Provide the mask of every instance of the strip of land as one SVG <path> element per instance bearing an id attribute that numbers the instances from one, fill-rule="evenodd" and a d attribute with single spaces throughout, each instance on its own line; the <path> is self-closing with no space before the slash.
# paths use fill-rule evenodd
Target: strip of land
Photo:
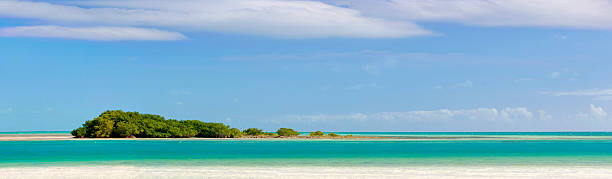
<path id="1" fill-rule="evenodd" d="M 335 137 L 327 136 L 318 136 L 314 137 L 310 136 L 294 136 L 290 137 L 278 136 L 245 136 L 237 138 L 200 138 L 196 137 L 186 138 L 75 138 L 71 135 L 66 133 L 67 134 L 50 133 L 52 134 L 0 134 L 0 141 L 35 141 L 58 140 L 405 140 L 409 141 L 411 140 L 415 141 L 432 140 L 505 140 L 509 142 L 521 140 L 612 140 L 612 136 L 586 136 L 588 137 L 580 136 L 532 136 L 528 137 L 520 136 L 407 136 L 399 137 L 377 136 L 339 136 Z"/>

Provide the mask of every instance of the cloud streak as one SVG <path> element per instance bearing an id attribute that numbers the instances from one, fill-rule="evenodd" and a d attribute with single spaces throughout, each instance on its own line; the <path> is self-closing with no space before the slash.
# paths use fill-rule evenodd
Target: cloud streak
<path id="1" fill-rule="evenodd" d="M 560 97 L 558 96 L 589 96 L 596 100 L 612 100 L 612 89 L 591 89 L 589 90 L 580 90 L 576 91 L 560 92 L 541 92 L 539 93 L 543 94 Z"/>
<path id="2" fill-rule="evenodd" d="M 607 0 L 584 0 L 580 1 L 564 0 L 555 1 L 541 0 L 530 1 L 520 0 L 471 0 L 455 1 L 433 0 L 398 0 L 380 1 L 358 0 L 291 1 L 279 0 L 187 0 L 175 1 L 153 0 L 106 0 L 38 2 L 19 0 L 0 0 L 0 17 L 32 20 L 38 24 L 52 26 L 61 26 L 65 28 L 106 26 L 111 27 L 152 28 L 178 32 L 214 32 L 286 38 L 318 38 L 335 37 L 368 38 L 396 38 L 429 35 L 436 34 L 416 24 L 423 22 L 447 22 L 478 26 L 543 27 L 594 29 L 612 29 L 612 3 Z"/>
<path id="3" fill-rule="evenodd" d="M 293 38 L 348 37 L 380 38 L 405 37 L 430 34 L 431 33 L 410 22 L 395 21 L 362 16 L 359 11 L 330 5 L 324 3 L 311 1 L 254 0 L 202 1 L 187 0 L 183 1 L 142 0 L 100 1 L 77 2 L 79 5 L 9 0 L 0 2 L 0 16 L 16 18 L 39 20 L 54 24 L 67 24 L 112 26 L 155 27 L 185 31 L 206 31 Z M 84 5 L 92 8 L 80 7 Z"/>
<path id="4" fill-rule="evenodd" d="M 557 0 L 553 1 L 547 0 L 458 0 L 454 1 L 438 0 L 396 0 L 380 1 L 358 0 L 344 1 L 346 0 L 330 0 L 336 4 L 347 6 L 361 11 L 368 15 L 381 18 L 401 20 L 406 20 L 416 22 L 447 22 L 481 26 L 507 26 L 514 27 L 518 26 L 541 27 L 576 28 L 585 29 L 612 29 L 612 3 L 608 0 L 583 0 L 579 1 L 569 0 Z"/>
<path id="5" fill-rule="evenodd" d="M 0 36 L 5 37 L 30 37 L 53 38 L 60 38 L 86 40 L 107 41 L 140 40 L 168 41 L 177 40 L 181 40 L 187 38 L 180 33 L 163 31 L 154 29 L 123 27 L 77 27 L 75 28 L 71 27 L 49 26 L 21 26 L 19 27 L 9 27 L 0 29 Z"/>
<path id="6" fill-rule="evenodd" d="M 589 108 L 571 113 L 553 115 L 544 110 L 538 110 L 533 112 L 524 107 L 488 108 L 463 109 L 453 110 L 448 109 L 430 110 L 422 110 L 398 112 L 355 113 L 341 114 L 288 115 L 281 118 L 267 121 L 266 124 L 282 126 L 304 126 L 305 130 L 333 130 L 341 131 L 345 130 L 364 131 L 564 131 L 601 130 L 607 130 L 610 128 L 600 124 L 608 118 L 607 113 L 601 106 L 590 105 Z"/>
<path id="7" fill-rule="evenodd" d="M 532 112 L 523 107 L 517 108 L 505 108 L 501 109 L 491 108 L 483 108 L 459 110 L 450 110 L 446 109 L 434 110 L 425 110 L 402 112 L 384 112 L 369 114 L 358 113 L 339 115 L 308 115 L 298 116 L 300 115 L 288 116 L 294 119 L 303 120 L 336 120 L 340 119 L 357 120 L 371 120 L 394 121 L 417 121 L 440 120 L 502 120 L 525 119 L 531 119 L 534 117 Z"/>

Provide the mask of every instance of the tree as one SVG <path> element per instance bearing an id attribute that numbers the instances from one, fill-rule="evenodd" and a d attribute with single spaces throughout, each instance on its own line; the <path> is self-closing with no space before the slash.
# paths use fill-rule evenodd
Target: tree
<path id="1" fill-rule="evenodd" d="M 278 136 L 278 134 L 271 132 L 264 132 L 263 135 L 266 136 Z"/>
<path id="2" fill-rule="evenodd" d="M 232 138 L 238 138 L 243 136 L 243 134 L 239 129 L 235 128 L 231 128 L 230 130 L 229 128 L 229 137 Z"/>
<path id="3" fill-rule="evenodd" d="M 308 135 L 311 136 L 317 136 L 318 137 L 323 136 L 326 134 L 320 131 L 315 131 L 317 132 L 312 132 Z"/>
<path id="4" fill-rule="evenodd" d="M 339 135 L 332 132 L 333 133 L 329 133 L 328 136 L 333 137 L 338 137 Z"/>
<path id="5" fill-rule="evenodd" d="M 71 133 L 73 136 L 81 138 L 84 137 L 86 137 L 87 131 L 86 133 L 86 128 L 84 127 L 79 127 L 79 128 L 72 130 Z"/>
<path id="6" fill-rule="evenodd" d="M 300 133 L 292 129 L 288 128 L 281 128 L 277 130 L 277 134 L 280 136 L 298 136 L 299 134 Z"/>
<path id="7" fill-rule="evenodd" d="M 113 130 L 113 136 L 120 137 L 134 137 L 140 134 L 141 131 L 140 131 L 138 126 L 136 124 L 123 121 L 121 121 L 117 123 L 115 128 Z"/>
<path id="8" fill-rule="evenodd" d="M 264 133 L 261 129 L 253 128 L 247 128 L 249 129 L 246 129 L 242 132 L 246 135 L 257 136 L 263 135 Z"/>
<path id="9" fill-rule="evenodd" d="M 95 125 L 93 127 L 95 130 L 95 136 L 99 138 L 106 138 L 111 137 L 111 136 L 115 122 L 113 120 L 105 118 L 103 118 L 94 120 L 95 121 Z"/>

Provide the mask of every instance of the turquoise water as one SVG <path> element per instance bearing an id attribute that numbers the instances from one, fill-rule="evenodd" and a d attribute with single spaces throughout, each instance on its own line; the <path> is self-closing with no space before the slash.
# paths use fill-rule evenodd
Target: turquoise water
<path id="1" fill-rule="evenodd" d="M 608 136 L 612 137 L 612 132 L 337 132 L 337 134 L 348 135 L 348 134 L 358 136 L 358 135 L 365 136 L 392 136 L 396 137 L 407 136 Z"/>
<path id="2" fill-rule="evenodd" d="M 607 138 L 594 140 L 574 139 L 550 140 L 543 139 L 535 140 L 522 140 L 517 138 L 517 140 L 367 140 L 201 140 L 179 139 L 141 140 L 70 140 L 48 141 L 0 141 L 0 167 L 15 166 L 60 165 L 109 165 L 210 166 L 366 166 L 461 165 L 612 165 L 612 139 Z M 553 134 L 527 133 L 502 134 L 498 133 L 471 133 L 467 134 L 449 133 L 442 134 L 420 133 L 380 133 L 379 136 L 462 136 L 525 136 L 549 137 L 564 136 L 606 136 L 610 137 L 610 133 L 557 133 Z M 366 135 L 362 133 L 350 133 L 354 135 Z"/>

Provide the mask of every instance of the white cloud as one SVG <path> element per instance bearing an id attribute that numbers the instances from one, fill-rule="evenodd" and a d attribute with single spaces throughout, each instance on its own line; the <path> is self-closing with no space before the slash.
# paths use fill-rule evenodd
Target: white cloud
<path id="1" fill-rule="evenodd" d="M 470 80 L 466 80 L 466 81 L 458 83 L 452 86 L 455 88 L 469 88 L 473 87 L 473 82 Z"/>
<path id="2" fill-rule="evenodd" d="M 584 108 L 573 111 L 558 111 L 553 114 L 541 109 L 533 112 L 524 107 L 488 108 L 461 109 L 453 110 L 449 109 L 405 111 L 395 112 L 376 112 L 370 113 L 362 112 L 338 114 L 321 114 L 289 115 L 274 117 L 262 117 L 266 120 L 252 119 L 263 125 L 278 127 L 295 126 L 301 126 L 301 130 L 358 131 L 589 131 L 610 130 L 609 120 L 602 120 L 607 118 L 607 112 L 601 107 L 591 105 L 590 108 Z"/>
<path id="3" fill-rule="evenodd" d="M 523 119 L 529 119 L 533 118 L 533 114 L 525 108 L 524 107 L 521 107 L 517 108 L 504 108 L 501 112 L 500 114 L 501 118 L 506 119 L 518 119 L 516 118 Z"/>
<path id="4" fill-rule="evenodd" d="M 153 29 L 125 27 L 72 27 L 50 26 L 21 26 L 19 27 L 9 27 L 0 29 L 0 36 L 5 37 L 31 37 L 54 38 L 61 38 L 85 40 L 115 41 L 128 40 L 157 40 L 161 41 L 174 40 L 180 40 L 186 38 L 182 34 L 174 32 L 170 32 Z"/>
<path id="5" fill-rule="evenodd" d="M 582 90 L 566 92 L 543 92 L 541 93 L 548 94 L 555 96 L 595 96 L 608 95 L 612 95 L 612 89 L 593 89 L 589 90 Z"/>
<path id="6" fill-rule="evenodd" d="M 451 22 L 471 25 L 484 26 L 521 26 L 544 27 L 578 28 L 591 29 L 612 29 L 612 3 L 608 0 L 496 0 L 457 0 L 453 1 L 441 0 L 394 0 L 380 1 L 358 0 L 344 1 L 346 0 L 330 0 L 338 4 L 342 4 L 361 11 L 368 15 L 384 18 L 393 19 L 400 19 L 418 22 Z"/>
<path id="7" fill-rule="evenodd" d="M 287 116 L 293 119 L 316 121 L 339 120 L 358 120 L 362 121 L 371 120 L 378 121 L 382 120 L 387 121 L 416 121 L 439 120 L 499 120 L 501 119 L 506 120 L 529 119 L 533 119 L 533 114 L 524 107 L 517 108 L 506 108 L 499 110 L 495 108 L 483 108 L 459 110 L 450 110 L 446 109 L 434 110 L 426 110 L 402 112 L 383 112 L 370 114 L 356 113 L 351 114 L 331 115 L 322 114 L 314 115 L 293 115 Z"/>
<path id="8" fill-rule="evenodd" d="M 557 96 L 593 96 L 594 101 L 595 100 L 612 100 L 612 89 L 592 89 L 588 90 L 580 90 L 576 91 L 560 92 L 540 92 L 540 93 L 548 95 Z"/>
<path id="9" fill-rule="evenodd" d="M 607 0 L 559 0 L 555 1 L 545 0 L 468 0 L 456 1 L 434 0 L 395 0 L 381 1 L 359 0 L 288 1 L 284 0 L 188 0 L 176 1 L 154 0 L 106 0 L 37 2 L 18 0 L 0 0 L 0 17 L 27 19 L 33 20 L 37 24 L 45 23 L 50 26 L 83 27 L 110 26 L 153 28 L 171 31 L 189 32 L 196 31 L 234 33 L 240 34 L 295 38 L 344 37 L 387 38 L 417 36 L 434 34 L 416 24 L 420 22 L 449 22 L 481 26 L 513 26 L 548 27 L 593 29 L 612 29 L 612 3 Z"/>
<path id="10" fill-rule="evenodd" d="M 579 73 L 571 71 L 572 70 L 566 69 L 562 69 L 562 70 L 554 72 L 552 72 L 547 76 L 551 79 L 566 79 L 569 81 L 573 81 L 577 80 L 577 79 L 580 75 Z"/>
<path id="11" fill-rule="evenodd" d="M 0 16 L 36 20 L 54 24 L 113 26 L 154 27 L 186 31 L 206 31 L 225 32 L 242 34 L 297 38 L 322 37 L 364 37 L 369 38 L 404 37 L 429 34 L 431 33 L 410 22 L 390 20 L 362 16 L 359 11 L 330 5 L 324 3 L 311 1 L 255 0 L 230 0 L 220 1 L 212 0 L 198 1 L 194 0 L 176 1 L 150 0 L 123 0 L 119 1 L 111 0 L 96 0 L 84 2 L 72 2 L 73 4 L 65 4 L 11 0 L 0 1 Z"/>
<path id="12" fill-rule="evenodd" d="M 595 105 L 591 104 L 590 105 L 591 114 L 598 119 L 605 119 L 607 116 L 607 112 L 601 107 L 596 107 Z"/>

